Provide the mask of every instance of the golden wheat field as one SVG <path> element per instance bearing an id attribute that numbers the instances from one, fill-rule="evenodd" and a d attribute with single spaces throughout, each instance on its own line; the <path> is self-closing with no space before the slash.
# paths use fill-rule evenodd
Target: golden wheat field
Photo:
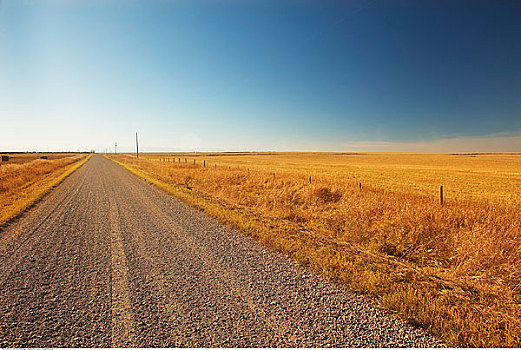
<path id="1" fill-rule="evenodd" d="M 209 166 L 229 166 L 246 169 L 277 172 L 281 174 L 300 175 L 304 180 L 312 176 L 312 180 L 318 177 L 339 182 L 360 182 L 364 185 L 381 187 L 389 190 L 438 196 L 440 184 L 444 186 L 444 194 L 446 198 L 461 199 L 495 199 L 521 202 L 521 154 L 441 154 L 373 153 L 257 153 L 203 154 L 186 153 L 173 155 L 159 154 L 148 154 L 144 157 L 148 159 L 165 160 L 180 159 L 183 165 L 186 157 L 188 163 L 192 165 L 194 159 L 200 166 L 204 158 Z"/>
<path id="2" fill-rule="evenodd" d="M 422 326 L 447 340 L 448 344 L 462 346 L 520 346 L 521 328 L 521 154 L 385 154 L 261 153 L 209 154 L 142 154 L 139 160 L 133 155 L 107 156 L 131 171 L 222 221 L 244 232 L 273 249 L 283 252 L 300 263 L 350 289 L 368 295 L 383 307 L 392 310 L 412 323 Z M 444 206 L 440 205 L 439 186 L 444 185 Z"/>
<path id="3" fill-rule="evenodd" d="M 72 153 L 52 152 L 53 153 L 31 152 L 20 152 L 18 153 L 0 153 L 0 157 L 3 156 L 7 156 L 9 161 L 4 161 L 0 162 L 0 166 L 2 165 L 15 164 L 21 164 L 33 161 L 37 159 L 43 159 L 52 160 L 75 156 L 76 154 Z"/>
<path id="4" fill-rule="evenodd" d="M 59 154 L 55 153 L 49 154 L 22 153 L 20 154 L 8 154 L 9 160 L 0 163 L 0 227 L 24 211 L 25 209 L 33 204 L 47 192 L 75 169 L 80 161 L 85 159 L 88 155 L 66 154 Z M 41 157 L 47 157 L 47 159 L 41 159 Z"/>

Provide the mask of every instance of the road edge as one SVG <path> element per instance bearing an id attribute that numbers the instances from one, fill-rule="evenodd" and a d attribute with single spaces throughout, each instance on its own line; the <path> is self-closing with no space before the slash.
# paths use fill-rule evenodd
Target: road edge
<path id="1" fill-rule="evenodd" d="M 278 227 L 270 224 L 271 230 L 281 229 L 287 233 L 283 239 L 272 239 L 262 233 L 265 222 L 257 221 L 254 213 L 244 212 L 236 207 L 228 207 L 223 203 L 212 201 L 214 198 L 202 192 L 188 188 L 182 185 L 168 183 L 151 175 L 150 173 L 118 161 L 108 156 L 103 156 L 108 160 L 112 161 L 126 170 L 186 204 L 191 207 L 201 211 L 210 217 L 231 228 L 238 231 L 269 249 L 282 254 L 312 272 L 346 290 L 366 297 L 374 307 L 384 310 L 416 328 L 421 329 L 437 339 L 443 348 L 456 343 L 451 339 L 447 339 L 445 335 L 437 332 L 428 324 L 424 324 L 397 309 L 387 306 L 381 295 L 375 294 L 345 283 L 333 274 L 328 273 L 327 266 L 322 266 L 306 256 L 306 252 L 315 248 L 320 252 L 325 262 L 332 253 L 327 247 L 329 243 L 323 242 L 317 244 L 315 235 L 311 232 L 299 232 L 299 238 L 295 240 L 293 227 Z M 378 265 L 383 264 L 389 264 L 397 266 L 396 262 L 381 261 L 372 254 L 367 254 L 352 246 L 344 248 L 358 258 L 349 265 L 348 270 L 359 268 L 358 264 L 370 263 Z"/>
<path id="2" fill-rule="evenodd" d="M 53 180 L 48 184 L 38 193 L 34 197 L 29 200 L 22 206 L 15 210 L 12 215 L 7 218 L 4 223 L 0 223 L 0 233 L 8 226 L 20 217 L 29 209 L 33 207 L 45 197 L 49 193 L 60 184 L 68 177 L 83 165 L 90 159 L 91 159 L 92 155 L 88 155 L 87 157 L 82 160 L 71 164 L 66 168 L 65 172 Z"/>

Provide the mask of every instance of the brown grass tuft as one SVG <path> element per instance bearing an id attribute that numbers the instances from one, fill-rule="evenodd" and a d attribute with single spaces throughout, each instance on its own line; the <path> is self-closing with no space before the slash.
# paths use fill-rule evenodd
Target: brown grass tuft
<path id="1" fill-rule="evenodd" d="M 343 195 L 339 192 L 332 192 L 329 188 L 325 187 L 323 187 L 316 190 L 315 191 L 315 195 L 318 199 L 320 201 L 324 203 L 335 203 L 339 201 Z"/>

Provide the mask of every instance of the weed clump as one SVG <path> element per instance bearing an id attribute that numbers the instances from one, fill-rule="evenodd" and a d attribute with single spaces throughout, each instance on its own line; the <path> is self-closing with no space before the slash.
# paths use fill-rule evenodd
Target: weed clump
<path id="1" fill-rule="evenodd" d="M 339 191 L 334 192 L 330 189 L 326 187 L 321 187 L 323 188 L 320 188 L 315 191 L 315 195 L 320 202 L 327 203 L 334 203 L 338 202 L 341 199 L 342 195 Z"/>
<path id="2" fill-rule="evenodd" d="M 191 189 L 191 187 L 193 179 L 191 176 L 185 176 L 184 180 L 184 184 L 186 188 Z"/>

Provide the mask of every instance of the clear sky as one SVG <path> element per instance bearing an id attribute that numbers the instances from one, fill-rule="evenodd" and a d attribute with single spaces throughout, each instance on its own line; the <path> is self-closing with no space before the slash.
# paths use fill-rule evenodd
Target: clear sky
<path id="1" fill-rule="evenodd" d="M 139 131 L 141 148 L 146 151 L 201 150 L 408 151 L 521 151 L 521 1 L 418 1 L 238 1 L 4 1 L 0 2 L 0 150 L 105 150 L 116 142 L 122 151 L 133 151 L 135 131 Z"/>

